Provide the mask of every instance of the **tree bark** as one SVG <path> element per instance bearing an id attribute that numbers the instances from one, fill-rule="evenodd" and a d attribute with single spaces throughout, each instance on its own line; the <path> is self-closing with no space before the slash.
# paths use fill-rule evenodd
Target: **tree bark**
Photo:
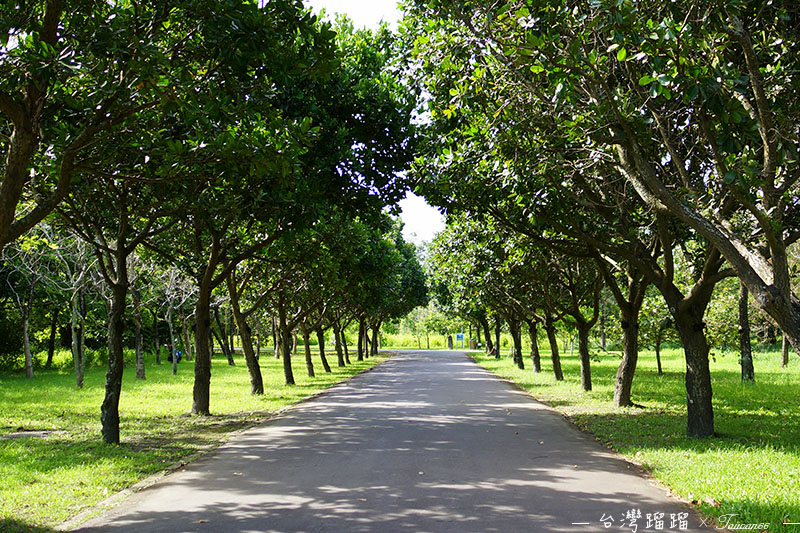
<path id="1" fill-rule="evenodd" d="M 789 348 L 790 344 L 788 338 L 786 334 L 782 334 L 782 351 L 781 368 L 787 368 L 789 361 Z"/>
<path id="2" fill-rule="evenodd" d="M 555 326 L 551 317 L 547 316 L 545 320 L 545 328 L 550 346 L 551 352 L 551 357 L 554 375 L 554 376 L 557 381 L 561 381 L 564 379 L 561 365 Z"/>
<path id="3" fill-rule="evenodd" d="M 154 353 L 156 357 L 156 365 L 162 365 L 161 354 L 161 348 L 159 336 L 159 321 L 158 316 L 154 308 L 149 308 L 153 318 L 153 323 L 154 345 L 155 348 Z"/>
<path id="4" fill-rule="evenodd" d="M 750 334 L 750 328 L 748 310 L 748 291 L 745 285 L 740 282 L 739 287 L 738 310 L 739 321 L 740 353 L 741 378 L 743 382 L 754 382 L 755 380 Z"/>
<path id="5" fill-rule="evenodd" d="M 375 325 L 372 330 L 372 334 L 370 346 L 370 353 L 372 356 L 376 356 L 378 352 L 378 345 L 379 333 L 381 325 L 381 321 L 377 321 Z"/>
<path id="6" fill-rule="evenodd" d="M 499 318 L 496 318 L 495 329 L 495 358 L 498 359 L 502 356 L 500 354 L 500 350 L 501 342 L 500 344 L 501 326 L 501 322 Z"/>
<path id="7" fill-rule="evenodd" d="M 123 367 L 124 359 L 123 354 L 124 312 L 128 287 L 126 259 L 125 255 L 119 254 L 116 264 L 117 278 L 111 288 L 112 296 L 108 319 L 108 342 L 109 352 L 108 369 L 106 374 L 105 395 L 101 408 L 102 437 L 105 443 L 115 444 L 120 442 L 119 419 L 119 405 L 123 373 Z"/>
<path id="8" fill-rule="evenodd" d="M 213 312 L 215 321 L 219 330 L 219 335 L 212 326 L 212 331 L 217 340 L 217 341 L 230 366 L 235 366 L 235 362 L 233 356 L 228 340 L 228 335 L 226 334 L 224 326 L 220 318 L 219 311 L 219 307 L 214 307 Z"/>
<path id="9" fill-rule="evenodd" d="M 25 367 L 26 377 L 30 379 L 34 377 L 32 362 L 32 354 L 30 346 L 29 324 L 30 320 L 29 318 L 30 312 L 25 312 L 22 317 L 23 323 L 23 345 L 25 360 Z"/>
<path id="10" fill-rule="evenodd" d="M 315 373 L 314 369 L 313 364 L 310 346 L 310 337 L 309 332 L 305 326 L 301 326 L 301 331 L 303 339 L 304 345 L 304 350 L 305 360 L 307 371 L 308 376 L 312 378 L 315 377 Z"/>
<path id="11" fill-rule="evenodd" d="M 361 318 L 359 320 L 358 344 L 357 355 L 357 361 L 364 361 L 364 339 L 366 326 L 365 325 L 365 319 Z"/>
<path id="12" fill-rule="evenodd" d="M 343 334 L 338 326 L 334 324 L 334 333 L 335 341 L 337 356 L 337 363 L 338 367 L 346 367 L 343 350 L 342 343 Z"/>
<path id="13" fill-rule="evenodd" d="M 248 325 L 245 317 L 241 311 L 239 299 L 239 294 L 236 285 L 234 272 L 233 271 L 227 276 L 226 281 L 229 294 L 233 319 L 235 320 L 241 342 L 242 350 L 250 378 L 251 388 L 251 394 L 256 395 L 262 395 L 264 392 L 263 379 L 258 359 L 253 348 L 251 329 Z"/>
<path id="14" fill-rule="evenodd" d="M 533 372 L 537 374 L 541 372 L 541 360 L 538 342 L 538 337 L 537 322 L 533 320 L 529 322 L 529 333 L 531 348 L 531 356 Z"/>
<path id="15" fill-rule="evenodd" d="M 589 348 L 589 334 L 592 327 L 583 321 L 578 321 L 577 325 L 579 344 L 579 355 L 581 375 L 581 385 L 583 390 L 588 392 L 592 390 L 591 368 L 591 362 Z"/>
<path id="16" fill-rule="evenodd" d="M 141 294 L 139 288 L 135 286 L 130 289 L 133 307 L 133 320 L 135 328 L 135 343 L 136 365 L 136 378 L 142 380 L 146 379 L 143 349 L 142 320 L 141 305 Z"/>
<path id="17" fill-rule="evenodd" d="M 171 309 L 167 312 L 166 318 L 168 326 L 169 336 L 170 341 L 169 342 L 170 358 L 172 362 L 172 374 L 175 375 L 177 374 L 178 362 L 176 345 L 175 344 L 174 329 L 172 313 Z"/>
<path id="18" fill-rule="evenodd" d="M 85 368 L 81 343 L 81 337 L 82 333 L 79 326 L 80 314 L 79 306 L 80 302 L 79 292 L 72 295 L 71 304 L 71 320 L 70 324 L 71 330 L 71 348 L 75 370 L 76 384 L 77 388 L 83 388 Z"/>
<path id="19" fill-rule="evenodd" d="M 658 332 L 655 344 L 655 352 L 657 363 L 657 369 L 658 375 L 663 375 L 663 371 L 661 359 L 661 346 L 663 339 L 663 330 L 660 329 Z"/>
<path id="20" fill-rule="evenodd" d="M 701 438 L 714 436 L 714 416 L 712 404 L 712 390 L 708 354 L 708 347 L 703 329 L 702 313 L 688 311 L 684 313 L 679 313 L 675 316 L 676 326 L 684 348 L 686 364 L 686 372 L 685 379 L 687 394 L 687 436 Z"/>
<path id="21" fill-rule="evenodd" d="M 331 373 L 332 371 L 327 359 L 325 352 L 325 332 L 321 326 L 316 329 L 316 333 L 318 341 L 319 354 L 320 358 L 323 368 L 326 373 Z"/>
<path id="22" fill-rule="evenodd" d="M 183 317 L 182 322 L 183 335 L 184 335 L 185 352 L 184 356 L 186 361 L 193 361 L 193 350 L 191 330 L 189 317 Z"/>
<path id="23" fill-rule="evenodd" d="M 632 391 L 632 386 L 638 359 L 639 348 L 638 343 L 638 320 L 626 313 L 623 313 L 622 323 L 623 341 L 623 352 L 622 359 L 616 373 L 614 392 L 614 405 L 618 407 L 626 407 L 634 405 L 631 397 Z"/>
<path id="24" fill-rule="evenodd" d="M 491 338 L 491 332 L 490 327 L 488 321 L 485 317 L 481 317 L 480 322 L 481 327 L 482 327 L 485 339 L 486 340 L 485 351 L 487 355 L 491 354 L 493 348 L 493 344 Z"/>
<path id="25" fill-rule="evenodd" d="M 513 361 L 520 369 L 524 369 L 524 360 L 522 354 L 522 348 L 520 322 L 516 319 L 509 319 L 508 322 L 513 342 Z"/>
<path id="26" fill-rule="evenodd" d="M 287 323 L 286 311 L 281 298 L 278 305 L 279 321 L 281 349 L 282 354 L 285 380 L 286 385 L 294 385 L 295 381 L 293 375 L 292 365 L 291 361 L 292 351 L 291 332 Z"/>
<path id="27" fill-rule="evenodd" d="M 274 351 L 274 356 L 275 360 L 280 359 L 280 349 L 278 339 L 278 329 L 276 317 L 272 316 L 271 318 L 272 332 Z"/>
<path id="28" fill-rule="evenodd" d="M 197 300 L 195 304 L 195 345 L 196 349 L 194 369 L 195 373 L 193 389 L 193 400 L 192 413 L 199 415 L 210 415 L 210 387 L 212 354 L 213 348 L 211 344 L 210 332 L 211 326 L 211 300 L 213 275 L 218 263 L 218 244 L 215 240 L 212 244 L 209 258 L 197 279 L 198 293 Z"/>

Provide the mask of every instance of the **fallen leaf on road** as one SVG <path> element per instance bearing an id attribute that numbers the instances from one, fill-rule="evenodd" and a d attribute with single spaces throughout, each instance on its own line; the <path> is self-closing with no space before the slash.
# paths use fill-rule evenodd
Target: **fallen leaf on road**
<path id="1" fill-rule="evenodd" d="M 358 501 L 366 502 L 368 500 L 365 498 L 358 498 Z"/>
<path id="2" fill-rule="evenodd" d="M 236 476 L 243 476 L 243 473 L 239 472 L 234 472 L 233 475 Z"/>
<path id="3" fill-rule="evenodd" d="M 544 444 L 544 441 L 539 441 L 539 444 L 542 445 Z"/>
<path id="4" fill-rule="evenodd" d="M 417 474 L 421 475 L 424 475 L 424 472 L 421 471 Z"/>

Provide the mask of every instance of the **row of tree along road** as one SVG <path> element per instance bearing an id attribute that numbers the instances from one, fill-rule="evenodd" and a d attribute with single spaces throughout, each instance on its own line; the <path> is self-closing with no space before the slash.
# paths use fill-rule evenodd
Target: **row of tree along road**
<path id="1" fill-rule="evenodd" d="M 639 316 L 648 286 L 660 292 L 685 351 L 688 435 L 705 438 L 714 434 L 709 352 L 704 318 L 716 286 L 727 278 L 739 278 L 744 312 L 748 298 L 797 351 L 800 347 L 800 302 L 791 289 L 790 247 L 798 241 L 798 159 L 800 16 L 796 3 L 723 0 L 712 5 L 685 0 L 646 5 L 628 0 L 512 0 L 494 4 L 445 0 L 408 0 L 400 40 L 384 29 L 373 33 L 319 22 L 296 0 L 266 2 L 178 0 L 154 4 L 40 1 L 0 8 L 0 144 L 5 155 L 0 186 L 0 246 L 8 248 L 6 275 L 21 317 L 31 316 L 36 291 L 20 280 L 45 274 L 29 257 L 71 243 L 60 259 L 60 301 L 70 306 L 74 331 L 80 330 L 84 284 L 94 270 L 106 296 L 109 367 L 102 413 L 104 440 L 117 443 L 126 313 L 140 324 L 145 281 L 162 276 L 189 287 L 195 351 L 194 413 L 208 413 L 213 309 L 225 288 L 257 392 L 259 384 L 248 324 L 265 304 L 275 317 L 285 355 L 292 330 L 359 319 L 361 332 L 426 301 L 418 264 L 384 215 L 411 184 L 449 215 L 452 240 L 433 252 L 463 259 L 440 268 L 441 291 L 476 318 L 489 309 L 504 316 L 518 347 L 522 321 L 542 325 L 552 341 L 556 321 L 571 323 L 580 336 L 583 388 L 592 386 L 586 338 L 597 319 L 601 283 L 607 286 L 618 307 L 625 346 L 614 401 L 629 406 L 638 349 Z M 429 110 L 423 127 L 411 120 L 421 94 Z M 183 296 L 162 297 L 165 315 L 181 308 Z M 753 376 L 746 356 L 742 375 Z M 77 355 L 81 336 L 72 334 Z"/>
<path id="2" fill-rule="evenodd" d="M 194 361 L 193 413 L 209 414 L 213 311 L 224 294 L 238 328 L 254 394 L 264 391 L 248 323 L 266 305 L 274 317 L 285 363 L 286 383 L 294 383 L 289 355 L 292 331 L 338 330 L 355 318 L 361 326 L 360 351 L 366 330 L 425 301 L 425 287 L 412 245 L 405 244 L 384 209 L 404 195 L 407 184 L 397 175 L 411 159 L 414 136 L 411 115 L 417 100 L 410 87 L 399 83 L 396 41 L 389 31 L 356 31 L 344 20 L 335 27 L 319 21 L 297 1 L 262 2 L 191 0 L 150 3 L 122 2 L 65 2 L 51 0 L 0 6 L 0 145 L 5 155 L 0 186 L 0 243 L 5 249 L 6 302 L 15 302 L 26 328 L 35 304 L 70 309 L 73 352 L 80 386 L 87 295 L 100 294 L 105 305 L 109 356 L 105 398 L 101 410 L 103 440 L 118 443 L 126 317 L 134 322 L 139 376 L 144 377 L 140 328 L 146 303 L 171 327 L 177 316 L 190 321 Z M 26 348 L 27 370 L 32 375 L 30 350 Z"/>
<path id="3" fill-rule="evenodd" d="M 523 319 L 541 322 L 550 336 L 555 316 L 573 322 L 584 348 L 587 332 L 597 318 L 598 286 L 603 280 L 618 304 L 625 345 L 614 398 L 618 405 L 628 405 L 636 360 L 638 319 L 646 287 L 653 286 L 662 294 L 685 351 L 688 435 L 705 438 L 714 434 L 711 381 L 704 315 L 717 283 L 736 275 L 756 306 L 800 351 L 800 301 L 792 291 L 788 248 L 798 240 L 798 156 L 800 19 L 796 2 L 741 2 L 737 1 L 645 3 L 622 0 L 569 1 L 516 0 L 494 4 L 440 0 L 412 0 L 408 3 L 409 49 L 416 62 L 414 74 L 429 95 L 431 122 L 425 150 L 413 168 L 428 199 L 451 212 L 451 229 L 456 236 L 469 231 L 484 248 L 464 257 L 486 263 L 496 257 L 498 268 L 485 268 L 479 280 L 481 304 L 491 303 L 508 316 L 515 339 L 521 334 L 514 322 Z M 591 386 L 587 350 L 581 349 L 583 388 Z"/>

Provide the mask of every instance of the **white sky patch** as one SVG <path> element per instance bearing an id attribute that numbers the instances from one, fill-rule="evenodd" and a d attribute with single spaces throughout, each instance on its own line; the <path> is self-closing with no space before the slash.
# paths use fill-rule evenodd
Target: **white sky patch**
<path id="1" fill-rule="evenodd" d="M 414 194 L 412 192 L 408 192 L 405 198 L 398 203 L 401 209 L 401 218 L 405 225 L 403 231 L 403 235 L 406 241 L 418 244 L 423 241 L 430 242 L 436 234 L 444 229 L 445 225 L 444 216 L 438 210 L 427 203 L 425 199 Z"/>
<path id="2" fill-rule="evenodd" d="M 324 8 L 332 20 L 334 13 L 344 13 L 353 21 L 356 28 L 365 27 L 376 28 L 382 20 L 387 22 L 392 29 L 396 29 L 398 21 L 402 16 L 402 12 L 398 9 L 396 0 L 304 0 L 305 5 L 312 8 L 316 12 Z"/>

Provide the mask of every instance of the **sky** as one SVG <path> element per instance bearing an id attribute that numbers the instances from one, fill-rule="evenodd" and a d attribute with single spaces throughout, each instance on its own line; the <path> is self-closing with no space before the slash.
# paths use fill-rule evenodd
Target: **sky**
<path id="1" fill-rule="evenodd" d="M 324 8 L 329 15 L 336 13 L 344 13 L 352 19 L 356 27 L 377 27 L 382 20 L 389 23 L 392 28 L 396 28 L 398 20 L 403 16 L 395 0 L 304 0 L 305 5 L 310 6 L 315 12 Z M 444 217 L 438 210 L 427 204 L 423 198 L 409 192 L 404 200 L 400 200 L 401 218 L 405 225 L 403 234 L 406 240 L 418 244 L 424 241 L 430 242 L 436 233 L 444 229 Z"/>

